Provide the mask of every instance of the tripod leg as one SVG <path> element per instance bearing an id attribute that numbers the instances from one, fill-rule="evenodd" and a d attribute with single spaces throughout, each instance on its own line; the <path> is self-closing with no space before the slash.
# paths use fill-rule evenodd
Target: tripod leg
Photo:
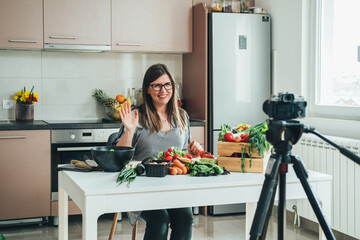
<path id="1" fill-rule="evenodd" d="M 334 235 L 331 229 L 327 223 L 325 218 L 320 208 L 319 204 L 312 191 L 309 183 L 307 179 L 308 177 L 305 167 L 299 157 L 295 156 L 292 156 L 291 161 L 292 161 L 295 172 L 301 183 L 310 203 L 315 214 L 327 239 L 335 239 Z"/>
<path id="2" fill-rule="evenodd" d="M 255 213 L 252 225 L 250 231 L 250 238 L 248 238 L 252 240 L 259 239 L 265 239 L 266 234 L 266 230 L 271 213 L 272 208 L 274 201 L 277 186 L 278 176 L 278 171 L 281 160 L 281 156 L 275 154 L 270 157 L 266 171 L 265 175 L 265 179 Z"/>
<path id="3" fill-rule="evenodd" d="M 280 165 L 279 172 L 279 195 L 278 214 L 278 240 L 282 240 L 285 238 L 284 225 L 284 213 L 285 209 L 286 193 L 286 174 L 288 170 L 288 164 L 283 163 Z"/>

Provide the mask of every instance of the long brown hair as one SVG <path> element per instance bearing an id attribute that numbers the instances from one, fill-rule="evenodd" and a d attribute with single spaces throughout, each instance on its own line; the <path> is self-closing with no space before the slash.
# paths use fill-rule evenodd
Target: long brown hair
<path id="1" fill-rule="evenodd" d="M 149 88 L 151 83 L 163 75 L 167 74 L 173 84 L 172 95 L 167 105 L 166 111 L 171 120 L 174 120 L 175 126 L 180 128 L 181 132 L 185 130 L 187 122 L 186 115 L 184 110 L 179 108 L 177 104 L 177 95 L 175 82 L 166 65 L 162 64 L 156 64 L 149 67 L 144 76 L 142 90 L 143 104 L 141 105 L 139 110 L 140 114 L 140 124 L 144 126 L 147 129 L 149 129 L 153 132 L 159 132 L 161 129 L 161 122 L 160 117 L 157 113 L 155 108 L 153 102 L 151 95 L 147 93 L 148 88 Z"/>

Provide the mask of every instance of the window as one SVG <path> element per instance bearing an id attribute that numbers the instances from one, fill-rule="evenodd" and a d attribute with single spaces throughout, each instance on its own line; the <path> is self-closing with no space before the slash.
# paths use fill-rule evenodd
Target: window
<path id="1" fill-rule="evenodd" d="M 360 32 L 359 23 L 360 21 L 358 12 L 360 8 L 360 0 L 318 0 L 315 12 L 316 17 L 312 23 L 316 22 L 314 30 L 314 58 L 313 80 L 310 86 L 310 115 L 316 117 L 326 117 L 342 119 L 360 120 Z"/>

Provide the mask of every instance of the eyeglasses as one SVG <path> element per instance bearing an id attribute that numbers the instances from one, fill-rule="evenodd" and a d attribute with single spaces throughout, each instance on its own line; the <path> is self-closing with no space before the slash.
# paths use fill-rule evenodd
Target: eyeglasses
<path id="1" fill-rule="evenodd" d="M 169 83 L 161 84 L 152 84 L 150 85 L 154 91 L 160 91 L 162 88 L 163 87 L 167 90 L 172 90 L 173 86 L 173 83 L 171 82 L 167 82 Z"/>

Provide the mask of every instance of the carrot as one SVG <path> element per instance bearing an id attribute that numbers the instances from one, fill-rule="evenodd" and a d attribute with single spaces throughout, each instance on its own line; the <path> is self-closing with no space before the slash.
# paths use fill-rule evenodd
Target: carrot
<path id="1" fill-rule="evenodd" d="M 177 167 L 171 167 L 170 170 L 170 174 L 173 175 L 177 175 L 178 171 L 177 172 Z"/>
<path id="2" fill-rule="evenodd" d="M 177 175 L 179 175 L 183 174 L 182 168 L 181 170 L 180 168 L 176 166 L 172 167 L 175 168 L 177 172 Z"/>
<path id="3" fill-rule="evenodd" d="M 187 172 L 187 170 L 184 164 L 182 164 L 179 160 L 175 159 L 177 160 L 173 160 L 173 162 L 175 166 L 180 168 L 182 170 L 182 174 L 186 174 Z"/>

